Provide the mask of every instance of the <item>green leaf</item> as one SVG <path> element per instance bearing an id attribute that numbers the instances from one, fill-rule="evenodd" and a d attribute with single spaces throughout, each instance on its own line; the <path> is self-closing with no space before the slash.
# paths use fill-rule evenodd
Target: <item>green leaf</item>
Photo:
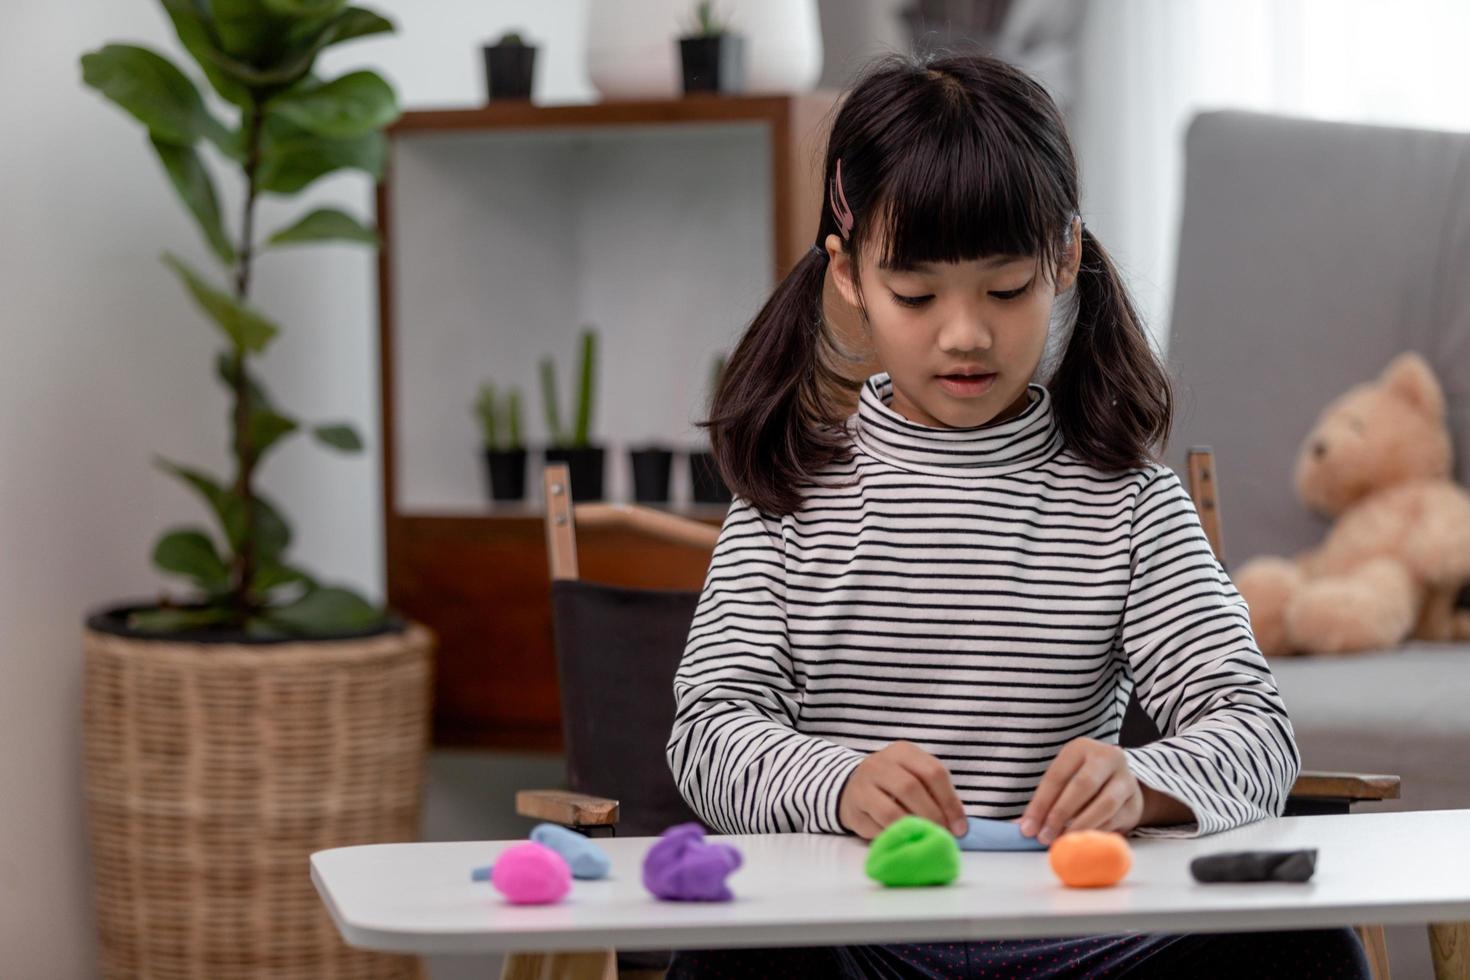
<path id="1" fill-rule="evenodd" d="M 181 480 L 199 495 L 219 519 L 222 528 L 226 530 L 231 549 L 238 548 L 238 541 L 228 533 L 230 525 L 226 519 L 229 495 L 213 477 L 201 471 L 159 457 L 154 460 L 157 467 Z"/>
<path id="2" fill-rule="evenodd" d="M 217 552 L 213 543 L 205 533 L 192 527 L 169 532 L 159 539 L 153 552 L 153 563 L 161 570 L 185 576 L 210 593 L 228 591 L 230 584 L 229 568 Z"/>
<path id="3" fill-rule="evenodd" d="M 258 593 L 264 593 L 287 585 L 302 584 L 314 589 L 317 585 L 312 578 L 301 570 L 273 562 L 269 562 L 258 567 L 251 583 L 251 589 Z"/>
<path id="4" fill-rule="evenodd" d="M 233 135 L 209 113 L 193 82 L 167 59 L 149 49 L 137 46 L 112 44 L 82 57 L 83 81 L 141 121 L 157 141 L 190 147 L 201 138 L 207 138 L 223 149 L 235 146 Z"/>
<path id="5" fill-rule="evenodd" d="M 333 448 L 348 452 L 360 451 L 364 446 L 358 434 L 352 426 L 345 424 L 333 424 L 331 425 L 320 425 L 314 428 L 314 436 L 324 444 Z"/>
<path id="6" fill-rule="evenodd" d="M 262 60 L 231 58 L 225 53 L 212 59 L 229 77 L 253 89 L 282 89 L 294 85 L 309 73 L 319 53 L 328 46 L 372 34 L 393 31 L 393 24 L 376 13 L 360 8 L 349 8 L 336 17 L 323 23 L 315 19 L 307 19 L 286 29 L 284 35 L 284 49 L 275 63 L 265 64 Z"/>
<path id="7" fill-rule="evenodd" d="M 281 19 L 273 15 L 260 0 L 211 0 L 209 7 L 220 50 L 225 54 L 251 64 L 258 64 L 270 57 L 283 29 Z"/>
<path id="8" fill-rule="evenodd" d="M 257 459 L 265 454 L 268 449 L 281 438 L 297 430 L 299 426 L 297 422 L 268 408 L 257 407 L 252 401 L 248 427 L 251 449 Z"/>
<path id="9" fill-rule="evenodd" d="M 273 245 L 286 245 L 334 240 L 351 241 L 376 246 L 379 242 L 376 232 L 362 224 L 355 218 L 337 209 L 323 208 L 312 211 L 294 224 L 274 234 L 268 241 Z"/>
<path id="10" fill-rule="evenodd" d="M 276 561 L 286 549 L 291 539 L 290 529 L 277 509 L 265 498 L 257 495 L 255 499 L 256 556 L 258 561 L 262 563 Z M 243 503 L 236 505 L 242 510 L 236 521 L 243 528 Z"/>
<path id="11" fill-rule="evenodd" d="M 253 353 L 261 353 L 279 331 L 275 325 L 253 310 L 233 297 L 211 286 L 180 260 L 167 253 L 163 259 L 182 279 L 197 303 L 215 322 L 237 347 Z"/>
<path id="12" fill-rule="evenodd" d="M 385 618 L 383 613 L 352 591 L 337 587 L 320 587 L 309 592 L 294 603 L 271 611 L 267 614 L 270 624 L 284 629 L 290 633 L 317 636 L 335 633 L 359 631 L 378 625 Z"/>
<path id="13" fill-rule="evenodd" d="M 166 143 L 153 136 L 152 143 L 169 175 L 177 193 L 194 216 L 215 254 L 225 263 L 233 263 L 235 254 L 224 228 L 213 181 L 195 149 L 191 146 Z"/>
<path id="14" fill-rule="evenodd" d="M 387 154 L 386 138 L 381 133 L 375 132 L 348 139 L 332 139 L 314 135 L 277 116 L 267 116 L 262 135 L 261 161 L 257 176 L 257 187 L 264 191 L 283 194 L 294 194 L 321 177 L 340 169 L 357 169 L 367 172 L 376 180 L 381 178 Z"/>
<path id="15" fill-rule="evenodd" d="M 553 446 L 562 447 L 567 445 L 566 436 L 562 428 L 556 386 L 555 366 L 553 360 L 548 357 L 541 361 L 540 370 L 543 404 L 547 422 L 548 436 Z"/>
<path id="16" fill-rule="evenodd" d="M 142 631 L 162 633 L 177 633 L 219 624 L 228 621 L 231 612 L 225 607 L 210 606 L 201 608 L 157 609 L 135 611 L 128 616 L 128 627 Z"/>
<path id="17" fill-rule="evenodd" d="M 379 75 L 370 71 L 358 71 L 313 87 L 298 87 L 272 100 L 266 108 L 301 129 L 316 135 L 340 139 L 355 137 L 378 130 L 398 119 L 399 111 L 394 91 Z"/>
<path id="18" fill-rule="evenodd" d="M 251 100 L 249 90 L 222 70 L 221 61 L 229 60 L 219 49 L 206 22 L 194 0 L 160 0 L 173 25 L 181 43 L 197 63 L 216 92 L 226 100 L 238 106 L 248 106 Z"/>
<path id="19" fill-rule="evenodd" d="M 214 478 L 200 471 L 160 458 L 155 461 L 160 468 L 183 481 L 198 493 L 215 514 L 221 525 L 232 552 L 238 553 L 244 540 L 245 526 L 244 500 L 232 489 L 224 489 Z M 289 545 L 291 538 L 290 529 L 275 507 L 265 498 L 257 494 L 255 498 L 254 518 L 257 562 L 261 564 L 276 561 Z"/>
<path id="20" fill-rule="evenodd" d="M 380 33 L 391 33 L 395 29 L 393 23 L 376 12 L 363 8 L 352 7 L 345 10 L 325 26 L 320 33 L 312 33 L 310 26 L 295 33 L 292 40 L 298 43 L 309 39 L 317 52 L 329 46 Z"/>
<path id="21" fill-rule="evenodd" d="M 291 18 L 308 18 L 326 20 L 338 15 L 347 5 L 350 0 L 263 0 L 266 9 L 280 17 Z"/>
<path id="22" fill-rule="evenodd" d="M 253 616 L 246 619 L 244 628 L 247 636 L 256 639 L 265 639 L 278 640 L 291 638 L 291 634 L 271 624 L 270 620 L 264 616 Z"/>
<path id="23" fill-rule="evenodd" d="M 234 372 L 233 363 L 235 355 L 229 350 L 219 352 L 216 359 L 216 374 L 228 391 L 234 391 Z M 246 382 L 252 407 L 270 408 L 273 404 L 268 392 L 256 377 L 247 370 Z"/>

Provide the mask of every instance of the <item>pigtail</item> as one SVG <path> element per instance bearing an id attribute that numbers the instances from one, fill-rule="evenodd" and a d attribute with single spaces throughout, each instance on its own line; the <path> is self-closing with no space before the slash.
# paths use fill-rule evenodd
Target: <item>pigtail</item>
<path id="1" fill-rule="evenodd" d="M 1069 450 L 1097 468 L 1111 473 L 1144 465 L 1167 439 L 1172 422 L 1173 394 L 1169 377 L 1151 346 L 1118 270 L 1097 238 L 1084 227 L 1081 234 L 1081 254 L 1076 286 L 1077 320 L 1060 363 L 1049 384 L 1059 426 Z"/>
<path id="2" fill-rule="evenodd" d="M 852 384 L 832 367 L 835 342 L 823 317 L 823 294 L 828 261 L 825 251 L 808 249 L 761 309 L 731 355 L 713 400 L 710 419 L 699 424 L 709 430 L 712 451 L 724 480 L 733 493 L 750 501 L 761 512 L 785 515 L 794 512 L 802 500 L 801 485 L 847 452 L 838 422 L 831 414 L 829 391 Z"/>

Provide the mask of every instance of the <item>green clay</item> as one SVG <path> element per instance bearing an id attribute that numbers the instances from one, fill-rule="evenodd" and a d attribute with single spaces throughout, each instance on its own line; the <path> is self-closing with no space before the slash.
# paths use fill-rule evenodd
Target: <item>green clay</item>
<path id="1" fill-rule="evenodd" d="M 907 887 L 945 885 L 955 880 L 960 871 L 960 850 L 953 834 L 931 821 L 908 814 L 891 824 L 870 845 L 865 870 L 869 877 L 888 887 Z"/>

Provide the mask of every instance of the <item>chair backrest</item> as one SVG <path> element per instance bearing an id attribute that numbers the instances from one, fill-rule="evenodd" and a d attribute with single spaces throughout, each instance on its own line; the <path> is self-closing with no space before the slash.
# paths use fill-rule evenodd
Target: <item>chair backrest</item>
<path id="1" fill-rule="evenodd" d="M 1210 443 L 1223 465 L 1220 488 L 1230 525 L 1225 549 L 1236 564 L 1262 553 L 1290 554 L 1319 540 L 1326 526 L 1307 512 L 1293 496 L 1291 473 L 1298 447 L 1324 406 L 1337 394 L 1376 375 L 1396 353 L 1415 349 L 1433 364 L 1446 390 L 1461 480 L 1470 475 L 1470 275 L 1470 135 L 1324 122 L 1232 111 L 1199 114 L 1187 132 L 1183 206 L 1169 352 L 1180 393 L 1175 445 Z"/>
<path id="2" fill-rule="evenodd" d="M 552 603 L 569 789 L 620 801 L 617 833 L 630 836 L 655 836 L 671 825 L 697 819 L 679 793 L 666 759 L 666 746 L 673 724 L 673 678 L 685 645 L 699 595 L 697 591 L 632 589 L 575 580 L 560 580 L 552 584 Z"/>
<path id="3" fill-rule="evenodd" d="M 666 746 L 673 724 L 673 678 L 684 649 L 699 595 L 699 589 L 638 589 L 579 580 L 576 559 L 576 525 L 582 516 L 594 524 L 615 524 L 670 542 L 711 550 L 718 530 L 697 522 L 645 509 L 572 504 L 565 464 L 553 464 L 545 471 L 548 552 L 552 578 L 552 611 L 569 789 L 620 801 L 617 833 L 629 836 L 655 836 L 673 824 L 699 819 L 681 797 L 666 760 Z"/>

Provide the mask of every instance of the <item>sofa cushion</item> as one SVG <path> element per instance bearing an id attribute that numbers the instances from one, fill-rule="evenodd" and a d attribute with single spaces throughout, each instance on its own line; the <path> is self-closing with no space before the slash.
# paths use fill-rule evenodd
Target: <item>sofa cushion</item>
<path id="1" fill-rule="evenodd" d="M 1185 189 L 1168 352 L 1179 382 L 1177 423 L 1168 461 L 1182 467 L 1185 448 L 1207 444 L 1216 450 L 1226 562 L 1236 565 L 1258 554 L 1289 554 L 1319 542 L 1326 528 L 1294 498 L 1290 476 L 1298 446 L 1327 402 L 1354 384 L 1370 379 L 1397 353 L 1415 349 L 1427 358 L 1445 386 L 1461 481 L 1470 476 L 1470 275 L 1470 135 L 1295 119 L 1227 110 L 1201 114 L 1191 123 L 1186 142 Z"/>
<path id="2" fill-rule="evenodd" d="M 1295 730 L 1304 768 L 1397 774 L 1402 778 L 1402 798 L 1381 808 L 1397 809 L 1470 808 L 1470 646 L 1451 644 L 1414 644 L 1402 649 L 1337 657 L 1274 658 L 1270 662 Z"/>

